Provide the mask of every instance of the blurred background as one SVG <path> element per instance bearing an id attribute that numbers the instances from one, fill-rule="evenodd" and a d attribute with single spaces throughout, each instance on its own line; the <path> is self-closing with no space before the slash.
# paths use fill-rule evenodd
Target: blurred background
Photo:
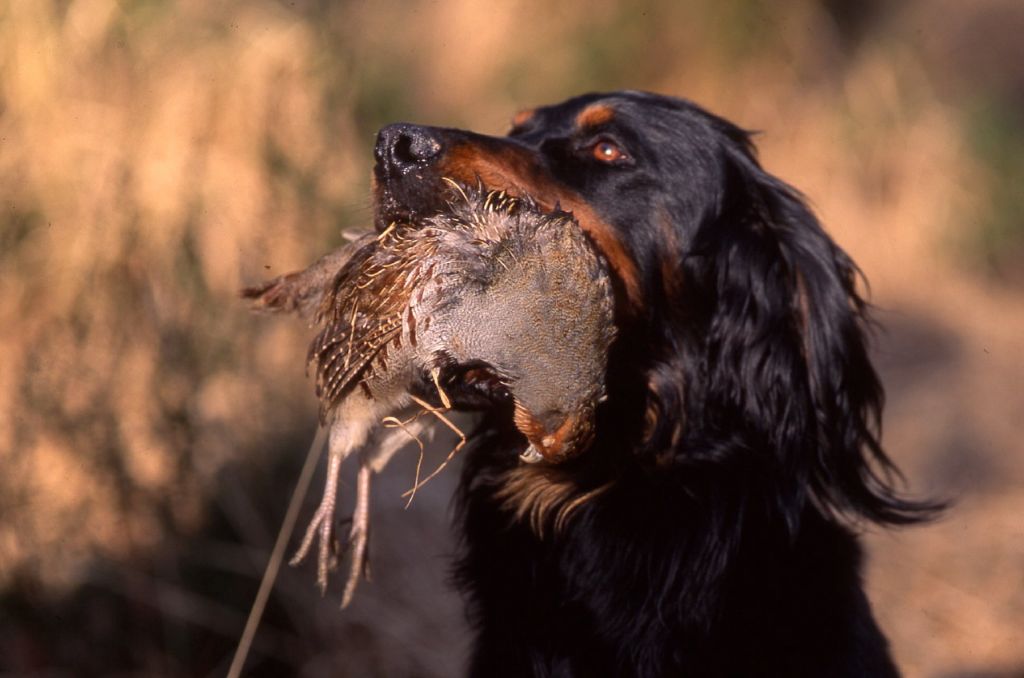
<path id="1" fill-rule="evenodd" d="M 341 231 L 369 226 L 368 182 L 375 129 L 400 119 L 502 134 L 513 111 L 592 90 L 638 88 L 685 96 L 761 134 L 758 139 L 765 166 L 805 191 L 831 232 L 865 269 L 882 325 L 875 352 L 889 392 L 885 442 L 917 491 L 956 498 L 946 518 L 923 528 L 869 534 L 868 591 L 908 678 L 1024 677 L 1024 112 L 1024 5 L 1017 0 L 692 0 L 347 1 L 305 0 L 0 0 L 0 675 L 218 676 L 225 673 L 315 426 L 315 400 L 302 366 L 310 331 L 294 319 L 251 317 L 237 297 L 238 287 L 303 266 L 341 241 Z M 455 468 L 428 484 L 406 512 L 398 495 L 411 485 L 415 454 L 395 461 L 375 488 L 373 583 L 361 585 L 352 608 L 339 613 L 340 585 L 320 599 L 311 566 L 283 571 L 249 660 L 248 675 L 458 676 L 468 645 L 460 601 L 446 581 L 455 541 L 448 526 Z"/>

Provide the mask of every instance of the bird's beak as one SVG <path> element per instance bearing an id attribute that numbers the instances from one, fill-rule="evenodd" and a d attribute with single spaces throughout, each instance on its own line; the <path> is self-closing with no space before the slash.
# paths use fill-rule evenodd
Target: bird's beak
<path id="1" fill-rule="evenodd" d="M 526 449 L 525 451 L 520 454 L 520 459 L 526 463 L 533 464 L 541 461 L 545 458 L 543 456 L 536 446 L 531 443 Z"/>

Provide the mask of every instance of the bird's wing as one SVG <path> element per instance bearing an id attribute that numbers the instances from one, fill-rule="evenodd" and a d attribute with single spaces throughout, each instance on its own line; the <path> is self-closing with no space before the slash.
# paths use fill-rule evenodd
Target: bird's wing
<path id="1" fill-rule="evenodd" d="M 315 368 L 317 391 L 324 412 L 330 410 L 362 379 L 376 367 L 385 369 L 389 349 L 400 344 L 409 301 L 429 249 L 423 236 L 400 229 L 379 235 L 368 241 L 347 260 L 323 294 L 315 319 L 324 326 L 310 347 L 308 360 Z"/>
<path id="2" fill-rule="evenodd" d="M 274 278 L 261 284 L 243 289 L 240 293 L 243 298 L 250 300 L 252 310 L 260 312 L 277 313 L 286 313 L 297 312 L 300 317 L 310 320 L 320 306 L 322 298 L 339 272 L 362 247 L 376 238 L 375 234 L 367 234 L 328 253 L 304 270 L 290 273 Z"/>
<path id="3" fill-rule="evenodd" d="M 389 323 L 373 323 L 372 329 L 357 330 L 354 339 L 350 328 L 336 325 L 329 325 L 323 329 L 310 347 L 309 362 L 315 365 L 316 379 L 316 392 L 321 402 L 321 416 L 338 404 L 358 382 L 372 366 L 373 361 L 383 357 L 389 344 L 401 334 L 401 320 L 394 320 Z"/>

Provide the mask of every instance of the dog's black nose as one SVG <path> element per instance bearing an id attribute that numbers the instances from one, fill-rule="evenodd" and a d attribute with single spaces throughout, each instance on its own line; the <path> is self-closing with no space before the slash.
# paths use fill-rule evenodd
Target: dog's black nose
<path id="1" fill-rule="evenodd" d="M 379 168 L 391 172 L 404 173 L 417 166 L 421 166 L 439 154 L 442 149 L 441 145 L 430 128 L 403 123 L 397 123 L 382 128 L 378 134 L 375 149 L 375 155 Z"/>

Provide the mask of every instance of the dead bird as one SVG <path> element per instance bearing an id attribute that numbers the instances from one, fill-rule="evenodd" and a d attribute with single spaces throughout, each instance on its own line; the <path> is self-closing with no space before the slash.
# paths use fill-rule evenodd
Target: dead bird
<path id="1" fill-rule="evenodd" d="M 416 437 L 428 424 L 424 416 L 398 417 L 415 406 L 462 434 L 443 414 L 453 406 L 442 386 L 442 374 L 456 374 L 513 403 L 514 422 L 528 443 L 520 458 L 526 463 L 559 463 L 585 450 L 593 433 L 595 409 L 603 398 L 607 353 L 614 336 L 612 290 L 606 266 L 569 213 L 541 213 L 533 203 L 498 193 L 459 189 L 460 195 L 448 211 L 416 224 L 395 224 L 377 236 L 365 236 L 301 272 L 244 292 L 261 308 L 307 312 L 324 282 L 315 319 L 321 330 L 310 347 L 309 361 L 314 370 L 323 423 L 329 427 L 329 462 L 323 498 L 292 563 L 301 561 L 318 538 L 318 585 L 326 589 L 340 462 L 361 448 L 356 506 L 348 541 L 353 555 L 343 601 L 347 605 L 366 561 L 370 479 L 404 443 L 402 435 Z M 435 387 L 441 406 L 432 405 L 413 393 L 425 381 Z M 329 269 L 341 265 L 332 278 Z"/>

